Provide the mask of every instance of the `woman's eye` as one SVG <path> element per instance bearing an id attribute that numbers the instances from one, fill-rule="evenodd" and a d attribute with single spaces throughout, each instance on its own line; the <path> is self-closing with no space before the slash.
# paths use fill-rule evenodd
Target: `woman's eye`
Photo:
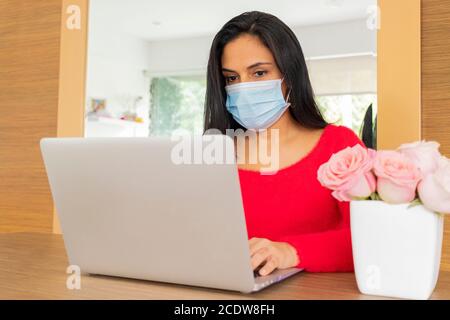
<path id="1" fill-rule="evenodd" d="M 266 71 L 256 71 L 255 74 L 257 77 L 260 77 L 266 74 Z"/>
<path id="2" fill-rule="evenodd" d="M 226 79 L 227 83 L 228 83 L 232 82 L 236 80 L 237 76 L 228 76 L 230 77 L 226 77 Z"/>

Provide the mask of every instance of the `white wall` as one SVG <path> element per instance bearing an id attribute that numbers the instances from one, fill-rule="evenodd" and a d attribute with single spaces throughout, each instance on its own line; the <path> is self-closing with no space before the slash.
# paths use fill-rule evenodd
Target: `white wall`
<path id="1" fill-rule="evenodd" d="M 124 35 L 112 35 L 107 32 L 98 32 L 89 35 L 86 98 L 87 106 L 90 98 L 102 98 L 107 99 L 107 106 L 114 115 L 118 117 L 124 110 L 123 101 L 126 96 L 143 96 L 142 106 L 148 106 L 149 102 L 149 77 L 144 74 L 144 70 L 148 68 L 150 49 L 148 42 Z M 140 107 L 140 113 L 143 113 L 145 108 Z"/>
<path id="2" fill-rule="evenodd" d="M 359 20 L 347 22 L 297 28 L 292 28 L 294 32 L 299 40 L 305 55 L 307 59 L 312 58 L 336 56 L 358 55 L 371 53 L 376 54 L 376 32 L 369 30 L 366 26 L 366 20 Z M 178 73 L 187 73 L 205 71 L 210 48 L 213 36 L 187 39 L 171 40 L 150 42 L 149 64 L 148 67 L 151 74 L 154 75 Z"/>
<path id="3" fill-rule="evenodd" d="M 312 26 L 299 28 L 292 28 L 300 42 L 307 59 L 313 58 L 368 54 L 376 54 L 376 32 L 367 28 L 366 20 L 361 20 L 351 21 L 325 25 Z"/>
<path id="4" fill-rule="evenodd" d="M 343 57 L 341 58 L 315 59 L 307 61 L 308 68 L 312 84 L 316 95 L 335 95 L 354 94 L 377 93 L 377 70 L 376 57 L 369 55 L 360 55 L 362 56 Z"/>
<path id="5" fill-rule="evenodd" d="M 205 72 L 209 55 L 210 47 L 214 36 L 209 36 L 207 37 L 200 37 L 185 39 L 169 40 L 165 40 L 149 43 L 149 52 L 148 69 L 151 76 L 169 74 L 185 74 Z"/>

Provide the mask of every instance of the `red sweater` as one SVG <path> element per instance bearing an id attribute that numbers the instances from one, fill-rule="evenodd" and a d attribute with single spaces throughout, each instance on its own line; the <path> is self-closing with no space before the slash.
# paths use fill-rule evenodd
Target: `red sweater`
<path id="1" fill-rule="evenodd" d="M 265 238 L 274 241 L 287 242 L 296 248 L 300 261 L 297 267 L 313 272 L 342 272 L 353 271 L 353 264 L 350 229 L 349 202 L 341 202 L 332 197 L 331 190 L 322 187 L 317 178 L 317 171 L 320 165 L 328 161 L 332 154 L 348 146 L 353 146 L 358 143 L 365 146 L 354 132 L 346 127 L 330 124 L 325 127 L 319 140 L 315 146 L 308 154 L 293 165 L 283 168 L 273 175 L 261 175 L 259 172 L 239 169 L 239 174 L 248 234 L 249 239 L 254 237 Z"/>

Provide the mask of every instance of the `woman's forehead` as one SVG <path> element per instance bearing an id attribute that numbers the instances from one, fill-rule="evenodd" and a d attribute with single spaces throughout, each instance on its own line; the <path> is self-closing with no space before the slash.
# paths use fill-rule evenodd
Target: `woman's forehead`
<path id="1" fill-rule="evenodd" d="M 273 63 L 274 59 L 272 53 L 261 41 L 258 37 L 250 35 L 242 35 L 226 44 L 223 51 L 221 59 L 223 69 L 224 68 L 237 71 L 246 69 L 258 62 L 266 62 Z"/>

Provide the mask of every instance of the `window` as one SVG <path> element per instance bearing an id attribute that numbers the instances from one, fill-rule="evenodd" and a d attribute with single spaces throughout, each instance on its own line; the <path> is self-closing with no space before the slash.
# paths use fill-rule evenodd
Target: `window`
<path id="1" fill-rule="evenodd" d="M 340 125 L 344 125 L 352 129 L 357 134 L 359 134 L 363 123 L 366 112 L 371 104 L 373 107 L 373 122 L 376 116 L 377 98 L 376 94 L 355 94 L 353 95 L 340 95 L 318 96 L 316 99 L 322 114 L 327 122 L 334 123 Z"/>
<path id="2" fill-rule="evenodd" d="M 203 76 L 176 76 L 172 77 L 160 77 L 152 79 L 150 91 L 151 95 L 150 118 L 150 135 L 165 136 L 169 136 L 175 129 L 183 129 L 192 132 L 201 132 L 203 127 L 204 101 L 206 90 L 206 78 Z"/>
<path id="3" fill-rule="evenodd" d="M 202 132 L 203 126 L 204 102 L 206 91 L 206 78 L 202 75 L 195 75 L 191 76 L 181 76 L 157 77 L 152 79 L 150 91 L 151 95 L 150 118 L 150 135 L 165 136 L 169 136 L 175 129 L 183 129 L 193 133 L 198 132 Z M 327 95 L 317 96 L 316 100 L 325 119 L 329 122 L 344 125 L 354 130 L 355 133 L 359 135 L 367 109 L 372 103 L 373 107 L 373 120 L 376 115 L 377 98 L 376 94 L 342 94 L 340 95 Z"/>

